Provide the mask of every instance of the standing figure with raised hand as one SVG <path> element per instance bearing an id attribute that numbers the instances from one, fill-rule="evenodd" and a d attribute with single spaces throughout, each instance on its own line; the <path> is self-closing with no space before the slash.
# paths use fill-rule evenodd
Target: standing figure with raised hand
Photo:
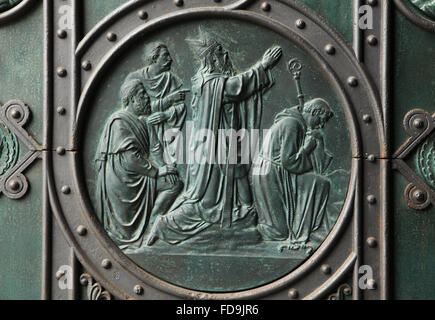
<path id="1" fill-rule="evenodd" d="M 220 43 L 208 33 L 200 29 L 198 39 L 187 39 L 200 63 L 200 67 L 197 73 L 192 79 L 192 106 L 194 128 L 189 152 L 200 158 L 188 164 L 186 177 L 184 194 L 179 197 L 168 213 L 157 219 L 147 245 L 152 245 L 158 238 L 173 245 L 191 238 L 214 224 L 227 229 L 236 229 L 239 223 L 256 216 L 248 175 L 250 164 L 243 164 L 238 161 L 232 162 L 231 159 L 238 159 L 241 141 L 233 135 L 233 131 L 259 129 L 263 104 L 262 93 L 273 85 L 273 79 L 270 71 L 280 59 L 282 52 L 281 47 L 274 47 L 266 51 L 262 59 L 244 73 L 235 73 L 228 53 Z M 222 156 L 222 149 L 229 150 L 229 154 Z M 218 133 L 222 130 L 229 135 L 225 137 Z M 210 133 L 211 137 L 202 136 L 203 132 Z"/>
<path id="2" fill-rule="evenodd" d="M 127 77 L 126 81 L 134 79 L 140 80 L 144 86 L 151 100 L 151 114 L 148 119 L 149 123 L 153 125 L 158 138 L 164 149 L 164 158 L 166 163 L 175 164 L 177 148 L 176 133 L 180 131 L 184 124 L 186 116 L 186 108 L 184 102 L 187 90 L 182 90 L 182 84 L 178 77 L 171 72 L 171 68 L 173 61 L 166 45 L 160 42 L 152 42 L 145 47 L 145 67 L 132 73 Z"/>

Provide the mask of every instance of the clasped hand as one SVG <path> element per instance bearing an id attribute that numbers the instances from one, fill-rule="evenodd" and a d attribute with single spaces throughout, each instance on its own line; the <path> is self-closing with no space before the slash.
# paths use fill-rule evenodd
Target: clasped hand
<path id="1" fill-rule="evenodd" d="M 308 131 L 307 131 L 305 140 L 304 144 L 304 148 L 306 152 L 310 153 L 315 150 L 317 146 L 321 146 L 324 145 L 324 138 L 322 132 L 321 132 L 317 130 L 310 130 Z"/>
<path id="2" fill-rule="evenodd" d="M 164 166 L 159 168 L 158 175 L 160 177 L 165 177 L 171 184 L 175 184 L 179 180 L 177 168 L 170 166 Z"/>

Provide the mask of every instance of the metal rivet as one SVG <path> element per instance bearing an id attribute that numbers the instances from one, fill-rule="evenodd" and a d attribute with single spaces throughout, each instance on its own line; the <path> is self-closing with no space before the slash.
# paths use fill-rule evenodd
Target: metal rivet
<path id="1" fill-rule="evenodd" d="M 67 37 L 67 33 L 66 30 L 62 29 L 59 29 L 57 32 L 58 37 L 62 39 L 65 39 Z"/>
<path id="2" fill-rule="evenodd" d="M 368 4 L 371 6 L 376 6 L 378 2 L 377 0 L 368 0 Z"/>
<path id="3" fill-rule="evenodd" d="M 57 75 L 60 77 L 66 77 L 67 73 L 67 70 L 66 69 L 62 67 L 58 67 L 57 70 Z"/>
<path id="4" fill-rule="evenodd" d="M 306 24 L 304 20 L 300 19 L 298 19 L 297 21 L 296 19 L 296 24 L 297 28 L 302 29 L 304 29 L 306 26 Z"/>
<path id="5" fill-rule="evenodd" d="M 20 189 L 21 185 L 18 181 L 14 179 L 15 180 L 11 180 L 8 184 L 8 185 L 10 189 L 10 190 L 14 191 L 18 191 Z"/>
<path id="6" fill-rule="evenodd" d="M 376 160 L 376 159 L 375 155 L 371 154 L 369 156 L 368 154 L 367 160 L 370 162 L 375 162 Z"/>
<path id="7" fill-rule="evenodd" d="M 148 13 L 144 10 L 140 10 L 138 13 L 138 17 L 143 20 L 149 19 L 148 18 Z"/>
<path id="8" fill-rule="evenodd" d="M 413 122 L 413 126 L 417 129 L 421 129 L 424 128 L 424 121 L 421 119 L 415 119 Z"/>
<path id="9" fill-rule="evenodd" d="M 70 194 L 71 192 L 71 190 L 69 186 L 64 186 L 61 188 L 61 192 L 64 194 Z"/>
<path id="10" fill-rule="evenodd" d="M 355 87 L 358 86 L 358 82 L 357 78 L 356 78 L 352 76 L 348 78 L 348 83 L 351 87 Z"/>
<path id="11" fill-rule="evenodd" d="M 346 287 L 343 289 L 343 293 L 347 296 L 351 295 L 352 293 L 352 289 L 350 287 Z"/>
<path id="12" fill-rule="evenodd" d="M 88 277 L 84 276 L 86 274 L 82 274 L 80 278 L 80 281 L 81 285 L 86 286 L 88 285 Z"/>
<path id="13" fill-rule="evenodd" d="M 82 226 L 84 225 L 79 225 L 76 230 L 79 235 L 81 236 L 85 236 L 87 234 L 87 230 L 86 227 Z"/>
<path id="14" fill-rule="evenodd" d="M 179 7 L 183 6 L 184 5 L 184 1 L 182 0 L 174 0 L 174 4 Z"/>
<path id="15" fill-rule="evenodd" d="M 117 37 L 117 35 L 116 34 L 112 32 L 108 32 L 106 37 L 107 39 L 108 40 L 112 42 L 116 41 Z"/>
<path id="16" fill-rule="evenodd" d="M 370 237 L 367 239 L 367 243 L 370 248 L 375 248 L 377 245 L 377 241 L 374 237 Z"/>
<path id="17" fill-rule="evenodd" d="M 86 60 L 82 62 L 82 67 L 85 71 L 89 71 L 92 67 L 92 65 L 90 61 L 88 60 Z"/>
<path id="18" fill-rule="evenodd" d="M 377 201 L 375 196 L 373 195 L 369 195 L 367 198 L 367 202 L 372 205 L 376 203 L 376 201 Z"/>
<path id="19" fill-rule="evenodd" d="M 21 117 L 21 113 L 20 110 L 16 109 L 18 108 L 13 108 L 11 112 L 11 114 L 12 118 L 17 119 L 18 119 Z"/>
<path id="20" fill-rule="evenodd" d="M 324 273 L 326 275 L 327 275 L 331 274 L 332 270 L 330 266 L 327 264 L 325 264 L 321 266 L 321 270 L 323 274 Z"/>
<path id="21" fill-rule="evenodd" d="M 363 115 L 363 121 L 366 123 L 370 123 L 372 120 L 371 116 L 367 114 Z"/>
<path id="22" fill-rule="evenodd" d="M 59 147 L 56 149 L 56 153 L 59 155 L 65 155 L 66 151 L 67 150 L 63 147 Z"/>
<path id="23" fill-rule="evenodd" d="M 292 299 L 297 299 L 299 296 L 299 292 L 295 289 L 290 289 L 288 293 L 288 296 Z"/>
<path id="24" fill-rule="evenodd" d="M 325 52 L 330 55 L 334 55 L 336 51 L 335 47 L 331 44 L 327 44 L 325 47 Z"/>
<path id="25" fill-rule="evenodd" d="M 136 285 L 133 290 L 136 295 L 142 295 L 144 292 L 144 290 L 142 286 L 138 285 Z"/>
<path id="26" fill-rule="evenodd" d="M 112 266 L 112 264 L 110 260 L 108 259 L 104 259 L 103 261 L 102 259 L 101 266 L 105 269 L 110 269 Z"/>
<path id="27" fill-rule="evenodd" d="M 369 45 L 373 46 L 377 45 L 378 41 L 377 37 L 374 35 L 369 35 L 367 38 L 367 43 L 368 41 Z"/>
<path id="28" fill-rule="evenodd" d="M 66 113 L 66 109 L 63 107 L 58 107 L 57 109 L 57 113 L 60 115 L 64 115 Z"/>
<path id="29" fill-rule="evenodd" d="M 271 10 L 271 6 L 270 3 L 266 2 L 263 2 L 261 5 L 261 9 L 266 12 L 270 11 Z"/>
<path id="30" fill-rule="evenodd" d="M 423 203 L 427 200 L 426 197 L 426 192 L 423 191 L 419 189 L 418 189 L 413 192 L 413 196 L 418 202 Z"/>

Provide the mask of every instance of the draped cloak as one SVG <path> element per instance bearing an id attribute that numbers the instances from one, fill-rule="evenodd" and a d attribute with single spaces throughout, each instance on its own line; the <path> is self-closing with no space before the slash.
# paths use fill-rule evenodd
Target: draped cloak
<path id="1" fill-rule="evenodd" d="M 249 70 L 241 74 L 229 77 L 218 73 L 205 75 L 200 71 L 192 80 L 192 104 L 194 128 L 190 143 L 189 154 L 194 155 L 203 154 L 205 159 L 216 160 L 203 163 L 192 161 L 187 168 L 184 194 L 178 198 L 168 213 L 156 221 L 154 232 L 160 239 L 173 244 L 183 241 L 195 235 L 213 224 L 219 223 L 228 227 L 233 223 L 255 213 L 248 178 L 249 164 L 242 164 L 234 165 L 218 159 L 219 147 L 227 143 L 218 132 L 223 129 L 259 129 L 263 102 L 262 93 L 273 85 L 273 80 L 270 72 L 265 70 L 260 63 Z M 199 133 L 204 129 L 214 134 L 206 139 Z"/>
<path id="2" fill-rule="evenodd" d="M 134 79 L 141 81 L 145 88 L 148 95 L 150 96 L 152 113 L 169 111 L 169 118 L 164 122 L 157 125 L 153 126 L 161 145 L 165 147 L 165 159 L 171 163 L 175 162 L 177 147 L 177 141 L 175 141 L 176 133 L 181 131 L 185 121 L 186 113 L 185 103 L 182 101 L 175 104 L 164 110 L 163 100 L 166 96 L 181 89 L 182 85 L 181 80 L 169 71 L 164 72 L 154 77 L 150 77 L 148 70 L 149 70 L 149 66 L 132 73 L 127 77 L 126 81 Z M 167 137 L 174 137 L 168 141 L 165 138 L 165 132 L 169 132 L 172 128 L 174 133 Z"/>
<path id="3" fill-rule="evenodd" d="M 306 135 L 307 129 L 304 119 L 296 106 L 286 110 L 278 114 L 260 153 L 253 176 L 253 185 L 254 197 L 257 208 L 259 220 L 258 228 L 264 240 L 276 241 L 289 239 L 295 243 L 304 243 L 308 241 L 311 233 L 320 227 L 325 214 L 329 197 L 330 182 L 321 176 L 333 158 L 327 152 L 318 146 L 309 156 L 302 151 Z"/>
<path id="4" fill-rule="evenodd" d="M 121 249 L 140 247 L 150 216 L 156 196 L 156 178 L 158 170 L 149 160 L 150 152 L 154 153 L 160 149 L 160 145 L 145 121 L 131 113 L 123 110 L 113 114 L 105 125 L 96 154 L 97 169 L 98 173 L 96 194 L 97 202 L 97 209 L 105 229 L 114 241 L 118 244 Z"/>

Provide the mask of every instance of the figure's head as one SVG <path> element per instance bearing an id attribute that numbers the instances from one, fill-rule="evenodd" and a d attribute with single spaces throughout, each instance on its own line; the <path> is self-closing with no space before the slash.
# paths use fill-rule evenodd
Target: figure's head
<path id="1" fill-rule="evenodd" d="M 323 128 L 328 121 L 332 118 L 334 114 L 329 105 L 325 100 L 320 98 L 316 98 L 309 101 L 304 104 L 303 113 L 304 118 L 307 124 L 310 129 L 319 129 Z"/>
<path id="2" fill-rule="evenodd" d="M 145 49 L 145 54 L 144 59 L 147 66 L 154 65 L 158 66 L 161 71 L 169 71 L 171 67 L 173 61 L 171 57 L 167 47 L 162 43 L 158 42 L 154 42 L 147 45 Z"/>
<path id="3" fill-rule="evenodd" d="M 150 99 L 142 83 L 138 80 L 132 80 L 124 83 L 121 88 L 121 97 L 122 103 L 124 108 L 138 116 L 145 116 L 150 114 L 151 110 Z"/>
<path id="4" fill-rule="evenodd" d="M 195 54 L 200 61 L 203 69 L 204 69 L 209 73 L 215 72 L 224 74 L 229 75 L 233 75 L 233 66 L 230 60 L 228 53 L 220 43 L 213 37 L 211 35 L 200 28 L 199 31 L 199 39 L 187 39 Z"/>

